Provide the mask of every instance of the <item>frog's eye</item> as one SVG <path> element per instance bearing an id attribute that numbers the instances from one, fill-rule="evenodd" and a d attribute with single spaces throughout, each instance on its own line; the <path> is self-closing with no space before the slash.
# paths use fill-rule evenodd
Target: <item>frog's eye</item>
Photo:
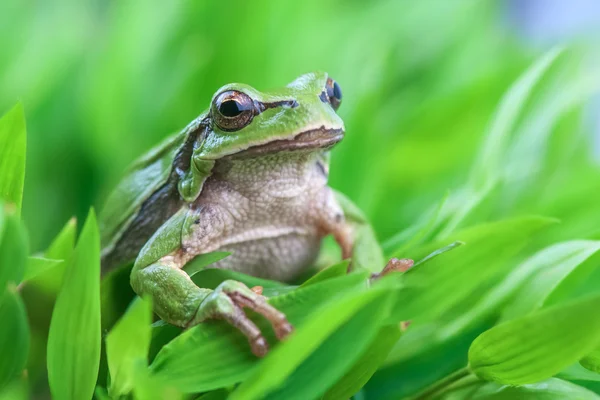
<path id="1" fill-rule="evenodd" d="M 213 102 L 213 110 L 212 112 L 214 121 L 219 128 L 224 131 L 236 131 L 248 125 L 252 120 L 254 116 L 255 106 L 253 100 L 246 94 L 242 92 L 233 90 L 229 90 L 218 95 Z"/>
<path id="2" fill-rule="evenodd" d="M 328 78 L 326 84 L 324 92 L 322 93 L 320 97 L 323 102 L 329 102 L 334 110 L 338 109 L 341 103 L 342 98 L 342 94 L 341 89 L 337 82 L 330 78 Z"/>

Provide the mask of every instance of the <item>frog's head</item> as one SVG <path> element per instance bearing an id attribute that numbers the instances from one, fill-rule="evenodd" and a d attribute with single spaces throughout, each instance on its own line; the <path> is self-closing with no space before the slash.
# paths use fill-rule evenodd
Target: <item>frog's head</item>
<path id="1" fill-rule="evenodd" d="M 329 149 L 344 137 L 344 123 L 336 113 L 341 101 L 342 95 L 339 85 L 324 72 L 304 74 L 283 88 L 266 92 L 261 92 L 247 85 L 241 84 L 230 84 L 219 89 L 213 97 L 208 117 L 208 131 L 200 152 L 203 159 L 217 159 L 229 155 L 252 156 L 276 153 L 281 151 Z"/>

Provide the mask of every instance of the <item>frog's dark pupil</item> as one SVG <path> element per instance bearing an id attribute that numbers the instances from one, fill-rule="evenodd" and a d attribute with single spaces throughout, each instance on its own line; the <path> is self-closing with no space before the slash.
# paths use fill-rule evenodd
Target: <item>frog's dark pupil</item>
<path id="1" fill-rule="evenodd" d="M 339 100 L 343 99 L 342 98 L 342 94 L 341 89 L 337 82 L 334 82 L 333 87 L 333 95 Z"/>
<path id="2" fill-rule="evenodd" d="M 242 113 L 243 109 L 243 108 L 237 101 L 233 100 L 229 100 L 222 102 L 220 106 L 219 107 L 219 111 L 223 116 L 228 117 L 233 117 L 237 116 Z"/>

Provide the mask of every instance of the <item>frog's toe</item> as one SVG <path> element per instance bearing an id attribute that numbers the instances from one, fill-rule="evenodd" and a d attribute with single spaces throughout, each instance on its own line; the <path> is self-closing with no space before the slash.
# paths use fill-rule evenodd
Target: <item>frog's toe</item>
<path id="1" fill-rule="evenodd" d="M 224 320 L 236 328 L 247 337 L 253 353 L 259 357 L 263 357 L 268 351 L 268 345 L 266 340 L 257 326 L 246 315 L 240 306 L 226 293 L 218 289 L 212 292 L 201 305 L 198 314 L 198 322 L 210 318 Z"/>
<path id="2" fill-rule="evenodd" d="M 228 294 L 235 304 L 241 307 L 248 308 L 268 319 L 271 324 L 276 335 L 279 340 L 285 339 L 293 330 L 293 326 L 288 321 L 285 315 L 267 302 L 265 297 L 248 288 L 240 282 L 232 281 L 226 281 L 221 285 L 224 292 Z"/>
<path id="3" fill-rule="evenodd" d="M 380 273 L 376 273 L 371 275 L 371 280 L 375 280 L 392 272 L 405 272 L 411 268 L 414 264 L 414 261 L 411 259 L 405 259 L 391 258 L 383 269 Z"/>
<path id="4" fill-rule="evenodd" d="M 265 338 L 261 335 L 260 335 L 255 338 L 250 340 L 249 341 L 252 352 L 258 357 L 263 357 L 267 354 L 269 349 L 268 344 Z"/>
<path id="5" fill-rule="evenodd" d="M 265 317 L 271 324 L 276 335 L 279 340 L 285 339 L 293 330 L 292 326 L 286 319 L 285 315 L 267 303 L 263 297 L 259 296 L 252 298 L 247 297 L 239 293 L 235 293 L 231 295 L 235 302 L 241 306 L 248 308 Z"/>
<path id="6" fill-rule="evenodd" d="M 293 332 L 293 327 L 286 319 L 285 321 L 277 326 L 275 330 L 276 335 L 279 340 L 283 340 Z"/>

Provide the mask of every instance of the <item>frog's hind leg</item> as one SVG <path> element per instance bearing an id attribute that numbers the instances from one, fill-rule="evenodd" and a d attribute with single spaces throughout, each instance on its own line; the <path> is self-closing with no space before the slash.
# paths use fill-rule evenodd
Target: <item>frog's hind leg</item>
<path id="1" fill-rule="evenodd" d="M 172 324 L 183 327 L 189 327 L 210 319 L 222 319 L 239 329 L 248 339 L 254 354 L 262 357 L 268 350 L 267 343 L 258 327 L 243 313 L 243 308 L 249 308 L 269 320 L 278 338 L 283 339 L 292 331 L 292 327 L 284 315 L 267 303 L 265 298 L 239 282 L 227 280 L 213 290 L 198 287 L 182 269 L 189 260 L 200 253 L 201 243 L 208 243 L 220 234 L 217 221 L 220 217 L 214 209 L 191 209 L 186 207 L 177 213 L 159 229 L 144 247 L 137 259 L 131 274 L 131 284 L 138 295 L 151 297 L 155 312 L 164 320 Z M 184 249 L 182 244 L 194 242 L 192 247 Z M 202 225 L 202 219 L 212 222 L 208 225 Z M 193 240 L 189 240 L 189 235 L 193 235 Z"/>

